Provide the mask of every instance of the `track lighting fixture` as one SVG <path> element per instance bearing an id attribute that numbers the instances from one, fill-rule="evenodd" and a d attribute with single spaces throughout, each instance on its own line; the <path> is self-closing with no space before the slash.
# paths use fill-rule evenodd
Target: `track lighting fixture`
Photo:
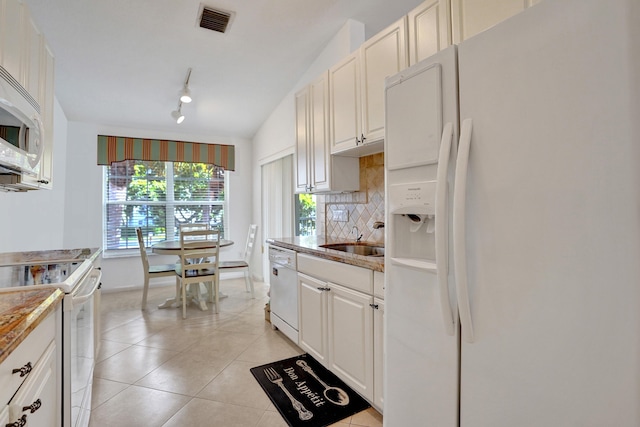
<path id="1" fill-rule="evenodd" d="M 182 90 L 180 93 L 180 101 L 184 103 L 189 103 L 192 101 L 191 94 L 190 90 L 188 85 L 191 73 L 191 68 L 189 68 L 188 71 L 186 79 Z"/>
<path id="2" fill-rule="evenodd" d="M 185 117 L 184 116 L 181 111 L 182 106 L 182 102 L 179 102 L 178 105 L 178 109 L 173 111 L 172 111 L 171 115 L 178 125 L 179 124 L 183 122 Z"/>
<path id="3" fill-rule="evenodd" d="M 172 111 L 171 115 L 178 125 L 183 122 L 185 118 L 181 110 L 183 103 L 190 103 L 192 100 L 191 93 L 189 87 L 189 82 L 192 69 L 189 67 L 187 74 L 183 87 L 179 94 L 180 96 L 177 110 Z"/>

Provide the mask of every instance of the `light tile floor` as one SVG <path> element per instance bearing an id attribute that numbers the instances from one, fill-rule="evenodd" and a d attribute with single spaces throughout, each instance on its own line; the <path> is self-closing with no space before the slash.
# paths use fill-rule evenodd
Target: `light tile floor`
<path id="1" fill-rule="evenodd" d="M 255 300 L 245 291 L 243 279 L 221 280 L 220 290 L 229 296 L 220 301 L 220 312 L 201 311 L 193 305 L 188 306 L 187 319 L 182 319 L 180 309 L 157 309 L 157 305 L 173 294 L 173 286 L 154 288 L 149 290 L 148 311 L 140 311 L 141 290 L 102 293 L 101 326 L 101 347 L 95 367 L 91 427 L 142 425 L 148 427 L 193 425 L 197 426 L 278 427 L 287 425 L 249 371 L 251 367 L 300 354 L 302 350 L 277 331 L 272 330 L 270 324 L 264 320 L 264 306 L 268 299 L 267 295 L 268 285 L 256 281 Z M 338 427 L 355 426 L 382 426 L 382 416 L 371 408 L 333 425 Z"/>

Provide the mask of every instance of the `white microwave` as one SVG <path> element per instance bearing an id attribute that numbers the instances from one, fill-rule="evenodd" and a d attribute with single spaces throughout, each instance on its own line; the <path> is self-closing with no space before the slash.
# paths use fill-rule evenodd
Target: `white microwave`
<path id="1" fill-rule="evenodd" d="M 0 167 L 4 170 L 11 170 L 17 173 L 35 175 L 39 173 L 41 159 L 43 152 L 43 126 L 40 111 L 40 104 L 0 65 Z"/>

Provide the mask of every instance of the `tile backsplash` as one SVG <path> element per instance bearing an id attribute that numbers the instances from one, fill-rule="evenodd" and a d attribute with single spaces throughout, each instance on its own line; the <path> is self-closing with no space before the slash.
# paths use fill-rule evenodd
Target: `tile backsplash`
<path id="1" fill-rule="evenodd" d="M 320 195 L 316 196 L 317 210 L 317 228 L 318 235 L 331 239 L 355 240 L 357 236 L 355 235 L 354 226 L 358 228 L 358 232 L 363 235 L 362 241 L 384 243 L 384 228 L 372 229 L 375 221 L 384 221 L 384 154 L 380 153 L 360 158 L 360 187 L 359 192 Z"/>

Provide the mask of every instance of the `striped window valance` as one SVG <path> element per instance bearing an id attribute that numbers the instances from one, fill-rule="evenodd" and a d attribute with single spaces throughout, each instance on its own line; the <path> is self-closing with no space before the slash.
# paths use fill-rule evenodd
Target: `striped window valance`
<path id="1" fill-rule="evenodd" d="M 98 135 L 98 165 L 109 165 L 114 162 L 126 160 L 171 161 L 177 162 L 200 163 L 212 164 L 231 171 L 235 170 L 235 146 L 229 145 L 199 143 L 176 141 L 145 139 Z"/>

